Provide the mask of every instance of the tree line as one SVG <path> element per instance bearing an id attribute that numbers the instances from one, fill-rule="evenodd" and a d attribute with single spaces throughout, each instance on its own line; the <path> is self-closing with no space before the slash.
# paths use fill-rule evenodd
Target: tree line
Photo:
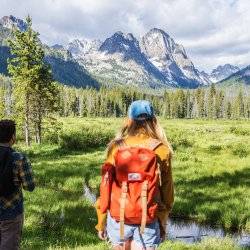
<path id="1" fill-rule="evenodd" d="M 162 95 L 157 95 L 142 93 L 135 89 L 118 87 L 114 88 L 100 88 L 99 90 L 91 89 L 75 89 L 64 86 L 60 86 L 60 102 L 58 111 L 60 116 L 100 117 L 121 117 L 126 116 L 129 105 L 132 101 L 140 99 L 146 99 L 151 101 L 155 109 L 156 114 L 165 118 L 193 118 L 216 119 L 224 118 L 225 119 L 250 119 L 250 96 L 245 93 L 242 89 L 238 89 L 238 93 L 230 93 L 230 91 L 218 89 L 213 83 L 209 88 L 199 88 L 195 90 L 184 90 L 182 89 L 165 91 Z"/>

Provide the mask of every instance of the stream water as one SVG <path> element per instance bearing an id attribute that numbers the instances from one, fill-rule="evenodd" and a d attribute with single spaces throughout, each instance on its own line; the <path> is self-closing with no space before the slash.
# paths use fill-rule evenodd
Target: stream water
<path id="1" fill-rule="evenodd" d="M 188 243 L 193 243 L 198 242 L 202 240 L 207 237 L 216 237 L 223 238 L 227 236 L 231 237 L 236 243 L 242 247 L 250 247 L 250 235 L 244 232 L 238 233 L 227 233 L 221 228 L 214 228 L 210 226 L 206 225 L 202 225 L 196 222 L 187 220 L 179 220 L 169 218 L 167 226 L 167 230 L 168 238 L 173 241 L 179 240 Z M 96 196 L 88 186 L 84 185 L 84 197 L 88 199 L 93 204 L 96 200 Z"/>

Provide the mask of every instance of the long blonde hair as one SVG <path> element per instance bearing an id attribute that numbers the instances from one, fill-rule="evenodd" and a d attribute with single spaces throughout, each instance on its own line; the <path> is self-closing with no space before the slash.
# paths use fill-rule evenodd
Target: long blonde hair
<path id="1" fill-rule="evenodd" d="M 137 120 L 133 120 L 128 118 L 126 119 L 124 124 L 120 131 L 119 131 L 115 137 L 108 145 L 107 150 L 107 154 L 109 155 L 112 150 L 114 146 L 118 146 L 122 145 L 126 137 L 131 136 L 137 135 L 138 133 L 143 132 L 144 133 L 151 138 L 156 139 L 160 141 L 169 148 L 171 155 L 173 155 L 173 151 L 172 147 L 167 138 L 164 130 L 159 123 L 156 117 L 155 116 L 151 119 Z"/>

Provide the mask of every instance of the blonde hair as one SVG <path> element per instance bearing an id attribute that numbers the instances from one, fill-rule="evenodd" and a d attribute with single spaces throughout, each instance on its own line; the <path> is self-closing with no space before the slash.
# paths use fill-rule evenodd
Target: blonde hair
<path id="1" fill-rule="evenodd" d="M 157 120 L 155 116 L 151 119 L 137 120 L 133 120 L 128 118 L 126 119 L 124 124 L 120 131 L 119 131 L 115 137 L 108 145 L 107 150 L 107 154 L 109 155 L 112 150 L 114 146 L 121 146 L 123 143 L 126 137 L 136 135 L 141 132 L 145 133 L 148 136 L 154 139 L 156 139 L 160 141 L 169 148 L 171 155 L 173 155 L 173 151 L 172 147 L 167 138 L 164 130 L 161 126 Z"/>

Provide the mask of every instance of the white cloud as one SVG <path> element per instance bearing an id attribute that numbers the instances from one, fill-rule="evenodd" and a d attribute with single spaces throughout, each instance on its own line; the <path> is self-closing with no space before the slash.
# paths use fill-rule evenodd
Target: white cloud
<path id="1" fill-rule="evenodd" d="M 65 43 L 76 37 L 98 38 L 103 39 L 111 35 L 116 31 L 120 30 L 133 33 L 135 36 L 140 37 L 152 27 L 157 27 L 162 29 L 169 33 L 177 42 L 182 44 L 186 49 L 187 53 L 199 68 L 210 70 L 219 64 L 230 63 L 242 66 L 250 64 L 250 32 L 248 32 L 250 24 L 250 0 L 138 0 L 42 0 L 44 1 L 36 0 L 0 0 L 0 16 L 12 14 L 23 19 L 29 13 L 33 18 L 34 28 L 40 32 L 42 40 L 50 44 L 59 43 Z"/>

